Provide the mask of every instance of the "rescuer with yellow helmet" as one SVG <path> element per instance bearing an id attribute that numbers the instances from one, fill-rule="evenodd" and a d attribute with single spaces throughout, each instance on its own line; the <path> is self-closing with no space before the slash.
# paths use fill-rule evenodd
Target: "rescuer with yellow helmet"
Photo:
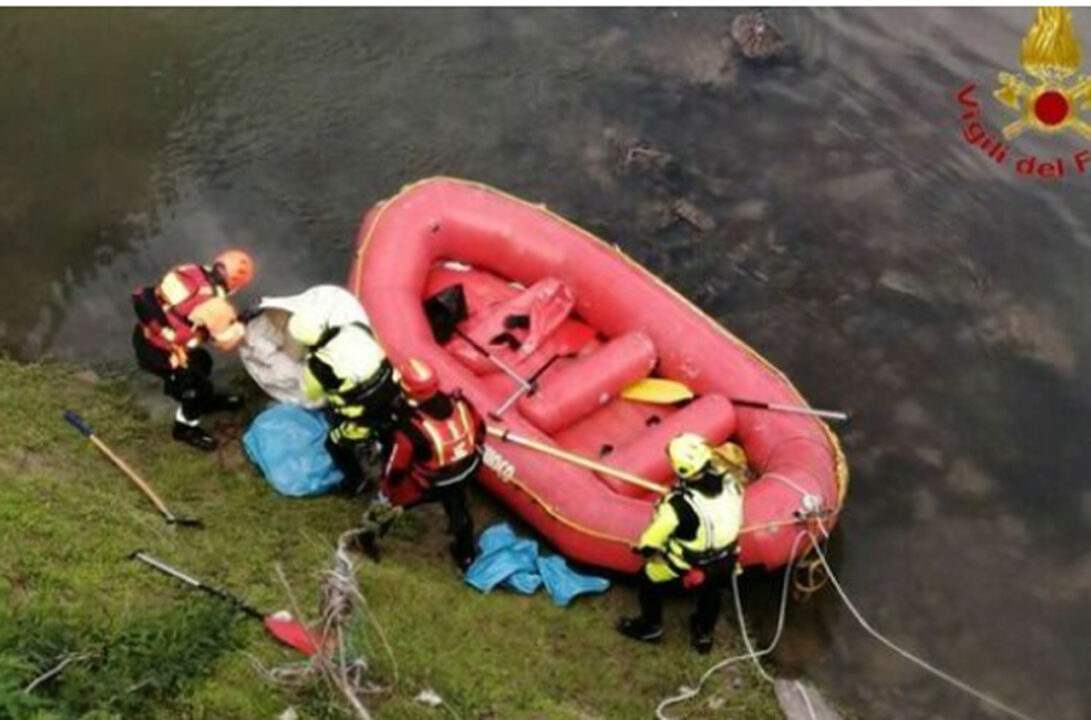
<path id="1" fill-rule="evenodd" d="M 310 400 L 324 399 L 328 402 L 331 425 L 327 445 L 332 457 L 345 476 L 347 489 L 358 490 L 366 481 L 366 466 L 380 454 L 393 427 L 396 401 L 400 393 L 392 367 L 370 329 L 360 321 L 333 327 L 320 311 L 308 309 L 293 314 L 288 323 L 288 332 L 307 352 L 301 384 L 304 396 Z"/>
<path id="2" fill-rule="evenodd" d="M 690 622 L 693 646 L 702 654 L 711 651 L 713 631 L 720 612 L 722 588 L 736 568 L 736 542 L 742 524 L 743 492 L 746 459 L 741 447 L 730 443 L 714 450 L 700 435 L 685 433 L 669 441 L 667 452 L 678 483 L 656 506 L 653 519 L 640 538 L 636 550 L 648 558 L 640 577 L 639 600 L 641 612 L 639 617 L 623 619 L 617 629 L 625 636 L 652 643 L 662 638 L 662 599 L 668 592 L 681 588 L 697 592 L 697 608 Z"/>
<path id="3" fill-rule="evenodd" d="M 237 395 L 215 393 L 210 378 L 212 366 L 211 356 L 200 346 L 210 339 L 220 350 L 233 351 L 245 335 L 245 328 L 227 297 L 249 283 L 253 277 L 254 265 L 252 258 L 242 250 L 228 250 L 217 256 L 211 265 L 185 264 L 174 267 L 155 285 L 136 288 L 131 297 L 138 321 L 133 333 L 132 341 L 138 366 L 164 380 L 164 393 L 180 402 L 172 432 L 173 438 L 205 451 L 215 450 L 218 441 L 199 426 L 199 418 L 208 412 L 239 409 L 243 400 Z"/>

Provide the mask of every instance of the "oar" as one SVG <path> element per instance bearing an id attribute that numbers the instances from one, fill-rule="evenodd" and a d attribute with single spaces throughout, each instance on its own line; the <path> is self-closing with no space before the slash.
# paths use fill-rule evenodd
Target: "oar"
<path id="1" fill-rule="evenodd" d="M 516 382 L 524 392 L 529 392 L 533 386 L 516 371 L 479 344 L 468 335 L 455 327 L 454 333 L 465 341 L 476 351 L 487 359 Z"/>
<path id="2" fill-rule="evenodd" d="M 90 441 L 148 497 L 168 523 L 186 526 L 201 526 L 202 522 L 197 518 L 177 516 L 172 513 L 146 480 L 145 480 L 123 460 L 118 456 L 101 440 L 94 433 L 93 429 L 81 416 L 70 410 L 64 410 L 62 414 L 63 419 Z"/>
<path id="3" fill-rule="evenodd" d="M 537 382 L 546 371 L 558 360 L 574 357 L 577 353 L 567 353 L 565 354 L 555 354 L 532 374 L 526 380 L 527 385 L 523 387 L 518 388 L 498 406 L 496 410 L 489 413 L 490 417 L 497 420 L 517 401 L 525 395 L 531 394 L 537 390 Z"/>
<path id="4" fill-rule="evenodd" d="M 487 432 L 505 442 L 510 442 L 565 461 L 603 475 L 609 476 L 652 492 L 663 495 L 669 492 L 667 488 L 622 470 L 612 467 L 591 459 L 520 435 L 514 434 L 509 430 L 488 425 Z"/>
<path id="5" fill-rule="evenodd" d="M 239 598 L 220 588 L 207 585 L 155 558 L 143 551 L 135 551 L 128 557 L 139 561 L 166 575 L 230 604 L 250 617 L 261 621 L 268 632 L 280 642 L 308 656 L 314 655 L 318 651 L 319 643 L 314 634 L 302 623 L 294 619 L 286 611 L 265 615 Z"/>
<path id="6" fill-rule="evenodd" d="M 695 398 L 693 391 L 683 383 L 665 378 L 645 378 L 623 390 L 620 396 L 626 399 L 653 404 L 673 404 Z M 733 404 L 745 407 L 806 415 L 841 421 L 849 421 L 849 414 L 841 411 L 828 410 L 777 403 L 771 403 L 739 398 L 729 398 Z"/>

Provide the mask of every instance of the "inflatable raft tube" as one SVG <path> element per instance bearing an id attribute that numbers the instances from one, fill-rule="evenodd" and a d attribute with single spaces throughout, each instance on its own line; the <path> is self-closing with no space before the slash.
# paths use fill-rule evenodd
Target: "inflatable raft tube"
<path id="1" fill-rule="evenodd" d="M 742 564 L 776 570 L 809 545 L 795 540 L 806 530 L 796 513 L 820 509 L 827 530 L 835 525 L 847 491 L 848 471 L 838 441 L 819 418 L 734 406 L 731 397 L 803 406 L 805 399 L 771 363 L 617 249 L 551 212 L 481 184 L 449 178 L 432 178 L 412 184 L 365 214 L 350 272 L 349 289 L 361 300 L 379 340 L 395 363 L 418 356 L 435 365 L 445 390 L 459 389 L 484 413 L 507 406 L 498 425 L 520 435 L 577 453 L 668 487 L 672 477 L 665 451 L 666 440 L 683 431 L 698 432 L 716 444 L 730 438 L 744 446 L 756 475 L 746 490 L 740 550 Z M 490 437 L 482 485 L 572 560 L 612 570 L 635 573 L 643 562 L 631 549 L 650 520 L 657 494 L 528 449 Z M 519 385 L 456 334 L 439 343 L 423 307 L 427 298 L 460 285 L 468 315 L 458 329 L 527 377 L 547 365 L 535 393 L 511 400 Z M 676 406 L 653 405 L 620 398 L 622 389 L 645 376 L 681 381 L 698 395 L 693 402 Z"/>

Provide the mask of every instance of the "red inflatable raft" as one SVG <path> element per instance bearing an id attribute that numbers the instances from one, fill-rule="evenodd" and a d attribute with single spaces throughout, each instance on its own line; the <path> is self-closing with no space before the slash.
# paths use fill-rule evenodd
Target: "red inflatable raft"
<path id="1" fill-rule="evenodd" d="M 368 212 L 360 231 L 348 287 L 361 299 L 379 339 L 395 363 L 416 355 L 434 364 L 446 390 L 460 389 L 484 413 L 508 405 L 492 424 L 666 486 L 672 478 L 665 450 L 668 439 L 684 431 L 696 432 L 717 443 L 732 438 L 744 447 L 758 476 L 746 489 L 744 530 L 740 539 L 741 563 L 774 569 L 786 564 L 804 528 L 799 512 L 820 509 L 827 529 L 835 522 L 847 489 L 847 467 L 834 434 L 817 418 L 734 406 L 729 397 L 805 406 L 802 396 L 775 367 L 623 253 L 547 210 L 480 184 L 437 177 L 412 184 Z M 573 561 L 633 573 L 643 560 L 630 549 L 650 520 L 657 494 L 513 443 L 490 437 L 482 484 Z M 461 284 L 468 315 L 451 339 L 439 345 L 422 306 L 427 297 Z M 653 375 L 682 382 L 698 395 L 691 403 L 674 406 L 622 400 L 622 389 Z M 512 398 L 519 384 L 476 350 L 465 337 L 484 347 L 526 379 L 543 369 L 535 392 Z"/>

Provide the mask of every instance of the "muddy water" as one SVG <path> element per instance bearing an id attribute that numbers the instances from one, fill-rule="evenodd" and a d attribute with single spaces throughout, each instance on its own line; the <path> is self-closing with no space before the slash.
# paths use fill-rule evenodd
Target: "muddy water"
<path id="1" fill-rule="evenodd" d="M 786 10 L 773 17 L 799 49 L 798 65 L 763 69 L 748 68 L 724 48 L 732 11 L 557 10 L 553 11 L 0 11 L 0 284 L 0 345 L 14 354 L 124 363 L 130 319 L 126 291 L 172 262 L 201 257 L 227 244 L 250 247 L 261 264 L 257 292 L 284 293 L 343 276 L 353 232 L 364 207 L 410 180 L 439 172 L 479 179 L 550 205 L 617 242 L 781 365 L 817 404 L 853 409 L 859 418 L 843 435 L 855 471 L 849 507 L 835 544 L 840 577 L 863 611 L 894 638 L 1039 718 L 1074 720 L 1091 715 L 1091 485 L 1088 474 L 1091 235 L 1090 176 L 1041 182 L 1015 177 L 961 141 L 956 91 L 972 79 L 993 128 L 1011 120 L 989 96 L 998 70 L 1017 70 L 1018 43 L 1033 15 L 1030 10 Z M 829 593 L 795 609 L 776 660 L 785 671 L 806 671 L 863 718 L 985 718 L 984 710 L 870 642 Z M 1080 149 L 1076 136 L 1017 139 L 1012 151 L 1051 157 Z M 669 210 L 682 197 L 710 216 L 716 227 L 702 233 Z M 769 601 L 769 583 L 749 582 L 747 600 Z M 1091 12 L 1076 10 L 1078 32 L 1091 39 Z"/>

